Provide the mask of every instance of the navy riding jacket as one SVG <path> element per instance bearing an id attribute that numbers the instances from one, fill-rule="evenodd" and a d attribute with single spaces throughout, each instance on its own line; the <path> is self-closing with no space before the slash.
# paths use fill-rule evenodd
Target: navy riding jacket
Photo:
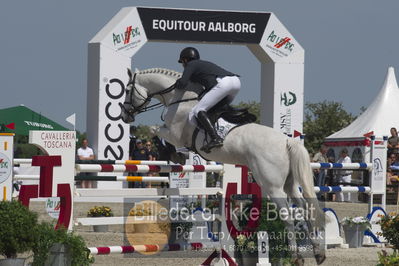
<path id="1" fill-rule="evenodd" d="M 188 62 L 184 70 L 182 77 L 178 80 L 177 85 L 176 83 L 177 88 L 181 89 L 185 88 L 189 81 L 193 82 L 198 83 L 204 86 L 206 91 L 208 91 L 215 86 L 217 82 L 216 78 L 222 78 L 226 76 L 239 76 L 226 70 L 211 62 L 197 59 L 199 60 L 193 60 Z"/>

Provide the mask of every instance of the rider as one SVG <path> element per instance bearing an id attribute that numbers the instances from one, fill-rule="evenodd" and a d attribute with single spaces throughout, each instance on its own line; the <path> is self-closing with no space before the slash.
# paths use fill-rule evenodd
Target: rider
<path id="1" fill-rule="evenodd" d="M 228 103 L 231 103 L 239 91 L 241 86 L 239 76 L 224 69 L 211 62 L 200 60 L 200 55 L 197 49 L 192 47 L 186 47 L 181 52 L 178 62 L 183 64 L 184 70 L 181 78 L 176 83 L 176 87 L 179 89 L 184 89 L 189 81 L 195 82 L 201 84 L 205 89 L 203 96 L 198 103 L 194 106 L 189 115 L 189 120 L 191 123 L 196 125 L 196 119 L 211 138 L 211 142 L 209 142 L 200 149 L 208 153 L 209 153 L 212 148 L 223 146 L 223 139 L 219 137 L 206 112 L 222 100 L 227 97 Z"/>

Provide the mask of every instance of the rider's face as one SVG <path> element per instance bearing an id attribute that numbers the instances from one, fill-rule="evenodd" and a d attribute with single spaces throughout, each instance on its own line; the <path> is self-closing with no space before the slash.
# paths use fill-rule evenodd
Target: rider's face
<path id="1" fill-rule="evenodd" d="M 182 63 L 181 63 L 183 67 L 186 67 L 187 65 L 187 59 L 182 59 Z"/>

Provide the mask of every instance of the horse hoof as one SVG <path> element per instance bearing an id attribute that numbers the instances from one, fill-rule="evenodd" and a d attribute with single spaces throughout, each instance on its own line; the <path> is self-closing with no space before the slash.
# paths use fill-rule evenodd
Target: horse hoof
<path id="1" fill-rule="evenodd" d="M 322 264 L 325 260 L 326 258 L 327 257 L 323 254 L 324 255 L 315 255 L 315 258 L 318 265 Z"/>

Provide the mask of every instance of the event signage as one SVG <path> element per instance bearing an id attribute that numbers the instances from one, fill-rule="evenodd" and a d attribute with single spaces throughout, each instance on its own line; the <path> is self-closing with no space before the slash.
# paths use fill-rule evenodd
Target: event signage
<path id="1" fill-rule="evenodd" d="M 120 142 L 123 137 L 125 133 L 124 127 L 121 121 L 119 109 L 119 104 L 109 100 L 106 104 L 104 109 L 106 117 L 111 121 L 116 122 L 114 129 L 112 128 L 112 124 L 108 123 L 104 128 L 104 135 L 108 142 L 106 143 L 116 143 Z M 124 98 L 125 87 L 123 82 L 120 79 L 114 78 L 105 84 L 105 91 L 109 99 L 122 101 Z M 124 155 L 123 149 L 120 145 L 116 145 L 116 147 L 107 144 L 103 150 L 103 154 L 98 156 L 102 156 L 107 159 L 111 159 L 110 158 L 119 160 L 123 159 Z M 112 109 L 115 109 L 114 113 L 118 115 L 112 115 Z M 115 137 L 111 132 L 113 131 Z M 105 82 L 108 79 L 104 79 Z M 114 106 L 114 108 L 111 107 Z"/>
<path id="2" fill-rule="evenodd" d="M 267 39 L 268 43 L 266 47 L 273 51 L 276 55 L 285 57 L 289 55 L 294 49 L 295 44 L 291 41 L 291 37 L 286 36 L 282 37 L 277 35 L 277 33 L 273 30 L 268 34 Z"/>
<path id="3" fill-rule="evenodd" d="M 295 93 L 290 91 L 285 91 L 280 93 L 280 131 L 288 135 L 292 135 L 293 130 L 292 126 L 293 122 L 292 115 L 293 112 L 292 107 L 296 102 L 297 98 Z"/>
<path id="4" fill-rule="evenodd" d="M 206 188 L 206 173 L 204 172 L 191 172 L 193 173 L 188 173 L 189 177 L 189 187 L 195 187 Z M 197 165 L 206 165 L 207 161 L 197 154 L 193 153 L 194 152 L 189 152 L 189 156 L 188 163 L 186 164 Z"/>
<path id="5" fill-rule="evenodd" d="M 52 125 L 41 123 L 30 121 L 23 121 L 29 126 L 37 127 L 42 129 L 45 128 L 50 129 L 54 129 Z"/>
<path id="6" fill-rule="evenodd" d="M 114 20 L 109 23 L 113 25 L 112 30 L 104 32 L 104 37 L 102 31 L 94 37 L 92 41 L 97 39 L 101 39 L 101 43 L 106 47 L 112 50 L 125 56 L 129 57 L 136 52 L 146 43 L 147 39 L 142 25 L 136 10 L 134 9 L 132 10 L 125 8 L 120 12 L 124 14 L 123 19 Z"/>
<path id="7" fill-rule="evenodd" d="M 0 183 L 2 183 L 10 177 L 12 170 L 12 164 L 10 161 L 10 160 L 6 154 L 0 152 Z"/>
<path id="8" fill-rule="evenodd" d="M 269 240 L 268 233 L 265 231 L 259 231 L 258 233 L 257 231 L 258 247 L 258 252 L 259 264 L 262 265 L 269 265 L 269 254 L 270 250 L 269 245 Z"/>
<path id="9" fill-rule="evenodd" d="M 132 25 L 128 25 L 130 26 L 127 26 L 125 31 L 121 33 L 116 33 L 118 34 L 113 33 L 113 40 L 114 46 L 122 46 L 122 48 L 125 48 L 126 45 L 129 45 L 134 44 L 135 37 L 141 34 L 140 33 L 139 27 L 134 27 L 134 29 Z"/>
<path id="10" fill-rule="evenodd" d="M 74 180 L 73 178 L 74 174 L 75 156 L 76 151 L 75 147 L 77 138 L 76 137 L 76 131 L 32 131 L 32 129 L 29 133 L 29 143 L 34 145 L 38 147 L 48 155 L 53 156 L 64 155 L 63 159 L 64 158 L 68 158 L 62 161 L 60 166 L 56 165 L 53 170 L 53 181 L 52 188 L 49 188 L 52 194 L 51 196 L 56 195 L 58 188 L 58 184 L 68 184 L 72 188 L 74 184 Z"/>
<path id="11" fill-rule="evenodd" d="M 373 188 L 373 193 L 376 194 L 384 194 L 386 191 L 386 163 L 384 163 L 387 159 L 386 147 L 386 143 L 387 142 L 384 141 L 376 143 L 372 146 L 371 154 L 372 154 L 373 161 L 371 162 L 373 165 L 373 173 L 370 186 Z"/>
<path id="12" fill-rule="evenodd" d="M 147 8 L 138 7 L 137 9 L 147 36 L 148 40 L 169 40 L 219 42 L 254 43 L 259 43 L 263 35 L 266 26 L 270 17 L 270 13 L 244 12 L 208 11 L 198 10 L 169 9 Z"/>
<path id="13" fill-rule="evenodd" d="M 166 42 L 185 43 L 190 42 L 193 47 L 197 43 L 233 45 L 240 45 L 248 47 L 261 63 L 261 123 L 274 128 L 288 134 L 292 134 L 293 130 L 302 131 L 303 111 L 304 63 L 304 51 L 301 46 L 272 12 L 261 12 L 182 9 L 143 7 L 124 7 L 89 41 L 88 62 L 87 121 L 87 135 L 91 145 L 95 152 L 98 159 L 112 159 L 127 160 L 129 155 L 129 125 L 124 123 L 121 118 L 121 105 L 125 99 L 124 91 L 128 78 L 125 70 L 132 67 L 132 61 L 137 52 L 148 42 Z M 110 187 L 109 182 L 99 181 L 98 188 Z M 157 62 L 153 60 L 153 67 L 157 67 Z M 176 58 L 180 52 L 180 47 L 176 52 Z M 119 182 L 118 187 L 127 185 Z M 280 106 L 282 96 L 284 100 Z"/>
<path id="14" fill-rule="evenodd" d="M 51 198 L 47 198 L 45 205 L 46 209 L 46 211 L 49 215 L 51 217 L 55 219 L 57 219 L 59 218 L 60 208 L 60 198 L 58 197 L 49 197 Z"/>
<path id="15" fill-rule="evenodd" d="M 168 174 L 170 175 L 169 176 L 170 184 L 169 182 L 170 188 L 189 188 L 190 183 L 189 174 L 190 173 L 178 172 L 172 172 Z M 189 202 L 189 196 L 178 196 L 172 195 L 174 196 L 170 196 L 170 204 L 171 208 L 181 208 L 182 206 L 186 206 Z"/>
<path id="16" fill-rule="evenodd" d="M 12 185 L 13 177 L 12 179 L 13 163 L 13 155 L 14 151 L 13 147 L 13 143 L 14 134 L 10 133 L 0 133 L 0 200 L 11 200 L 12 194 Z"/>
<path id="17" fill-rule="evenodd" d="M 268 56 L 272 58 L 273 61 L 278 62 L 283 62 L 286 58 L 290 58 L 290 62 L 295 62 L 295 61 L 303 63 L 304 51 L 300 45 L 278 19 L 276 16 L 271 16 L 270 20 L 269 20 L 262 38 L 260 44 L 265 51 L 267 51 Z"/>

